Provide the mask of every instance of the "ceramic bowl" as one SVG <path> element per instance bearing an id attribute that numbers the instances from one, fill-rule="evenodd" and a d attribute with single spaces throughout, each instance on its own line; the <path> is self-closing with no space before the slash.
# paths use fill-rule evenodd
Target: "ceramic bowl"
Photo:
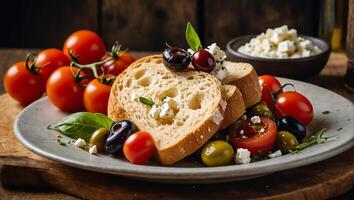
<path id="1" fill-rule="evenodd" d="M 246 62 L 252 64 L 255 68 L 258 74 L 258 75 L 267 74 L 284 77 L 299 79 L 306 79 L 319 73 L 325 66 L 328 60 L 330 53 L 330 48 L 328 44 L 324 41 L 320 39 L 314 37 L 299 35 L 307 40 L 311 40 L 313 44 L 319 47 L 322 51 L 321 53 L 313 56 L 305 57 L 301 58 L 281 59 L 265 58 L 255 57 L 243 54 L 237 51 L 239 47 L 250 41 L 251 39 L 256 37 L 256 35 L 248 35 L 246 36 L 238 37 L 228 42 L 226 47 L 228 58 L 229 60 L 237 62 Z"/>

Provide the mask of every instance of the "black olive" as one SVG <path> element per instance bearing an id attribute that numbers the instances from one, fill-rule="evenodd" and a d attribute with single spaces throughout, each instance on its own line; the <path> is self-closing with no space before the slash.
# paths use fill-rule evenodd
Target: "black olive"
<path id="1" fill-rule="evenodd" d="M 132 134 L 137 131 L 137 129 L 135 125 L 130 121 L 126 120 L 121 120 L 123 121 L 116 122 L 112 125 L 109 131 L 109 134 L 107 138 L 104 146 L 106 151 L 111 154 L 118 154 L 123 151 L 122 150 L 123 145 L 128 136 Z"/>
<path id="2" fill-rule="evenodd" d="M 174 71 L 182 71 L 186 69 L 189 65 L 191 61 L 190 54 L 183 49 L 175 47 L 171 47 L 166 49 L 163 52 L 163 62 L 164 64 L 169 70 Z"/>
<path id="3" fill-rule="evenodd" d="M 295 136 L 298 141 L 301 141 L 305 138 L 306 134 L 306 129 L 304 125 L 300 122 L 294 118 L 289 116 L 282 116 L 278 121 L 278 131 L 287 131 L 291 133 Z"/>

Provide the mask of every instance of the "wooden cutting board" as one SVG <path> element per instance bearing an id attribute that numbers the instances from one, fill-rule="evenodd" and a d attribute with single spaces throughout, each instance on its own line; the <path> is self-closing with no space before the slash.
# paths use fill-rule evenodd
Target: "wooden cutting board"
<path id="1" fill-rule="evenodd" d="M 3 186 L 9 188 L 17 187 L 26 188 L 49 188 L 83 198 L 88 199 L 178 199 L 230 199 L 258 198 L 263 199 L 325 199 L 333 197 L 348 191 L 354 186 L 354 147 L 340 155 L 316 164 L 276 173 L 263 177 L 250 180 L 223 184 L 199 185 L 182 185 L 151 183 L 129 179 L 117 176 L 87 171 L 66 166 L 59 163 L 48 160 L 33 153 L 28 150 L 17 141 L 12 131 L 13 121 L 22 108 L 5 94 L 0 96 L 0 175 Z"/>

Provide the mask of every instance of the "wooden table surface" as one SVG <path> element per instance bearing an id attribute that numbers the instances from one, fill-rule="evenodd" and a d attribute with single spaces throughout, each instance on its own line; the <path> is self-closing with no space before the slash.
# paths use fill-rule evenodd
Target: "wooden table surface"
<path id="1" fill-rule="evenodd" d="M 341 77 L 345 74 L 346 64 L 346 58 L 344 54 L 332 54 L 328 64 L 321 74 L 312 78 L 308 80 L 308 82 L 319 85 L 326 88 L 331 90 L 349 99 L 354 103 L 354 94 L 350 93 L 344 88 Z M 70 195 L 49 190 L 43 190 L 43 191 L 23 189 L 17 190 L 7 190 L 0 187 L 0 199 L 78 199 L 75 197 Z M 12 49 L 0 49 L 0 78 L 2 81 L 2 77 L 5 72 L 7 67 L 16 62 L 24 58 L 24 57 L 30 50 Z M 353 196 L 353 189 L 352 191 L 341 196 L 340 199 L 351 199 Z M 132 52 L 136 58 L 152 53 L 144 52 Z M 4 92 L 1 80 L 0 85 L 0 94 Z M 350 152 L 346 152 L 347 156 L 353 155 L 353 151 Z"/>

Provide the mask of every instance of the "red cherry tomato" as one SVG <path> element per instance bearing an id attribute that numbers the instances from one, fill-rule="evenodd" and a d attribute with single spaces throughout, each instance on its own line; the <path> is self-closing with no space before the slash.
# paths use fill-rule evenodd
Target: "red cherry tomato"
<path id="1" fill-rule="evenodd" d="M 258 124 L 253 124 L 251 120 L 249 119 L 246 120 L 238 127 L 236 129 L 230 130 L 229 134 L 230 138 L 230 143 L 236 148 L 241 148 L 248 149 L 252 155 L 263 154 L 269 151 L 273 146 L 276 140 L 277 130 L 275 122 L 269 119 L 261 117 L 261 122 Z"/>
<path id="2" fill-rule="evenodd" d="M 135 164 L 141 164 L 146 161 L 150 159 L 153 155 L 155 153 L 156 149 L 153 139 L 149 133 L 141 131 L 139 131 L 129 136 L 126 140 L 123 146 L 123 152 L 126 158 L 127 159 L 131 162 Z"/>
<path id="3" fill-rule="evenodd" d="M 275 115 L 276 113 L 277 118 L 279 118 L 283 115 L 288 116 L 290 116 L 296 119 L 301 122 L 304 126 L 306 126 L 312 121 L 313 117 L 313 107 L 311 103 L 306 97 L 299 93 L 294 91 L 287 91 L 278 95 L 276 99 L 276 105 L 275 103 L 276 110 Z"/>
<path id="4" fill-rule="evenodd" d="M 91 81 L 90 81 L 85 90 L 84 95 L 84 104 L 87 111 L 97 113 L 107 114 L 107 108 L 109 96 L 110 95 L 111 85 L 102 83 L 99 80 L 95 79 Z"/>
<path id="5" fill-rule="evenodd" d="M 263 76 L 259 76 L 259 83 L 261 87 L 262 95 L 262 99 L 267 105 L 267 106 L 273 110 L 274 108 L 274 103 L 270 93 L 273 93 L 277 91 L 281 88 L 281 84 L 274 76 L 268 75 L 261 75 Z M 270 90 L 268 91 L 267 92 L 267 87 Z"/>
<path id="6" fill-rule="evenodd" d="M 25 62 L 21 61 L 16 63 L 10 67 L 7 71 L 4 76 L 4 87 L 6 91 L 10 96 L 21 104 L 26 105 L 41 97 L 45 90 L 45 84 L 43 78 L 39 74 L 35 74 L 29 71 L 25 66 Z"/>
<path id="7" fill-rule="evenodd" d="M 77 83 L 73 75 L 73 71 L 75 73 L 79 70 L 76 68 L 71 68 L 66 66 L 56 69 L 49 78 L 47 82 L 46 89 L 47 94 L 49 99 L 56 107 L 65 112 L 75 112 L 84 110 L 83 96 L 85 88 L 81 84 Z M 82 71 L 80 75 L 85 75 Z"/>
<path id="8" fill-rule="evenodd" d="M 66 56 L 70 59 L 69 50 L 73 51 L 75 56 L 79 56 L 78 60 L 80 64 L 87 64 L 99 61 L 105 55 L 106 49 L 106 48 L 103 41 L 100 36 L 95 33 L 95 32 L 87 30 L 81 30 L 71 34 L 65 41 L 63 51 Z"/>
<path id="9" fill-rule="evenodd" d="M 108 74 L 108 73 L 117 76 L 123 71 L 132 63 L 135 61 L 134 57 L 129 54 L 130 53 L 124 52 L 120 52 L 118 58 L 105 63 L 103 66 L 105 73 Z M 102 59 L 103 60 L 110 58 L 110 56 L 109 55 L 105 55 Z"/>
<path id="10" fill-rule="evenodd" d="M 38 54 L 36 62 L 36 66 L 43 66 L 40 70 L 39 72 L 45 81 L 46 82 L 51 74 L 58 68 L 63 66 L 67 66 L 70 64 L 70 60 L 67 58 L 63 52 L 57 49 L 52 48 L 50 49 L 46 49 L 42 51 Z"/>

